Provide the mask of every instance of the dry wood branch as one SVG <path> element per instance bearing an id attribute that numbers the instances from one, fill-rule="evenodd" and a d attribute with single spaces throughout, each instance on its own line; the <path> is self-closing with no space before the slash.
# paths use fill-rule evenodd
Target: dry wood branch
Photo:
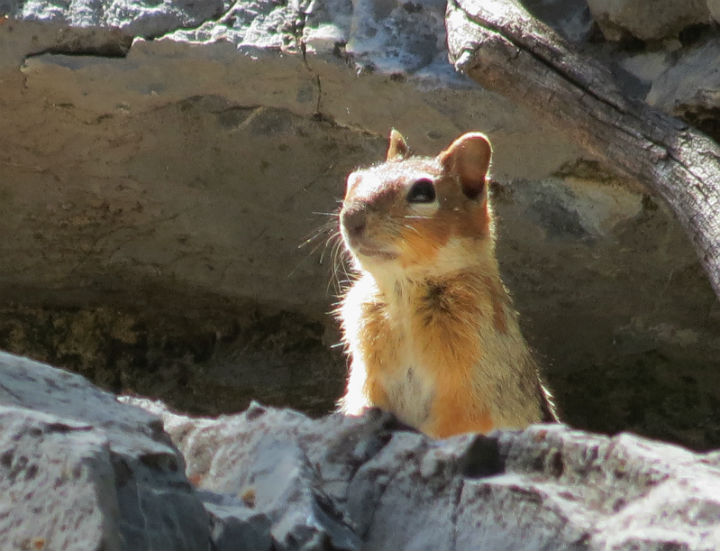
<path id="1" fill-rule="evenodd" d="M 542 118 L 565 131 L 570 137 L 619 173 L 642 183 L 668 203 L 691 238 L 716 294 L 720 298 L 720 147 L 714 141 L 685 123 L 655 110 L 643 102 L 623 96 L 610 69 L 595 59 L 578 54 L 550 29 L 534 20 L 515 0 L 449 0 L 446 20 L 450 57 L 455 66 L 485 87 L 531 109 Z"/>

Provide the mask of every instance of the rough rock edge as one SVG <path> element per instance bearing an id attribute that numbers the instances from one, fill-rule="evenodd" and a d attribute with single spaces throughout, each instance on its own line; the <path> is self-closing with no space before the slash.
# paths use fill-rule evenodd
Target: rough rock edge
<path id="1" fill-rule="evenodd" d="M 98 499 L 111 499 L 108 475 L 113 471 L 119 509 L 110 502 L 94 510 L 88 533 L 94 542 L 156 548 L 200 548 L 200 539 L 170 542 L 159 537 L 151 542 L 138 539 L 135 483 L 157 489 L 163 501 L 142 503 L 142 511 L 174 519 L 179 530 L 207 522 L 216 549 L 356 549 L 360 548 L 475 549 L 497 548 L 642 549 L 714 549 L 720 542 L 717 512 L 720 508 L 720 459 L 717 452 L 699 455 L 678 447 L 624 433 L 612 438 L 577 431 L 563 425 L 537 425 L 520 432 L 499 431 L 487 436 L 468 434 L 437 442 L 399 425 L 391 416 L 375 410 L 358 419 L 335 414 L 315 421 L 294 411 L 269 408 L 254 404 L 241 414 L 211 419 L 194 419 L 171 413 L 162 403 L 128 397 L 116 398 L 93 387 L 80 376 L 2 353 L 2 400 L 3 437 L 12 439 L 19 426 L 27 434 L 47 437 L 55 448 L 38 448 L 41 454 L 71 448 L 85 465 L 85 477 L 102 493 Z M 179 472 L 172 473 L 160 452 L 147 455 L 147 450 L 171 449 L 156 420 L 159 414 L 171 438 L 186 455 L 188 474 L 200 490 L 192 490 Z M 199 507 L 194 517 L 176 517 L 178 491 L 204 503 L 209 517 Z M 28 490 L 28 478 L 16 475 L 2 479 L 10 484 L 4 495 L 17 496 Z M 58 507 L 37 514 L 37 526 L 55 525 L 63 511 Z M 81 475 L 76 500 L 87 509 L 93 495 L 83 490 Z M 116 454 L 135 459 L 126 471 L 118 470 Z M 15 459 L 2 459 L 0 469 L 15 468 Z M 55 547 L 58 540 L 27 540 Z M 33 499 L 43 499 L 43 487 Z M 129 479 L 133 488 L 122 488 Z"/>
<path id="2" fill-rule="evenodd" d="M 635 546 L 658 550 L 676 544 L 685 549 L 710 549 L 720 541 L 720 530 L 712 515 L 719 506 L 716 497 L 720 482 L 718 453 L 694 454 L 682 448 L 623 433 L 612 438 L 577 431 L 562 425 L 538 425 L 521 432 L 496 432 L 488 437 L 468 435 L 437 442 L 398 426 L 390 416 L 374 411 L 362 418 L 348 419 L 336 415 L 314 421 L 289 410 L 278 410 L 254 404 L 243 414 L 216 419 L 190 419 L 172 413 L 155 401 L 123 398 L 162 417 L 173 440 L 188 458 L 188 470 L 201 487 L 242 495 L 252 492 L 256 514 L 271 516 L 277 513 L 262 508 L 263 469 L 253 461 L 253 454 L 270 446 L 279 462 L 287 459 L 286 452 L 298 458 L 295 469 L 313 466 L 304 483 L 325 493 L 363 540 L 364 547 L 473 549 L 477 548 L 530 548 L 619 549 Z M 223 458 L 233 457 L 243 468 L 243 473 L 224 462 Z M 234 513 L 246 518 L 247 503 Z M 302 449 L 301 457 L 288 451 Z"/>
<path id="3" fill-rule="evenodd" d="M 8 491 L 11 507 L 20 497 L 42 511 L 45 495 L 55 495 L 58 483 L 68 480 L 63 461 L 92 483 L 98 494 L 94 499 L 101 507 L 90 507 L 93 519 L 84 519 L 86 529 L 92 531 L 92 525 L 100 525 L 99 543 L 119 542 L 123 548 L 171 548 L 186 549 L 205 548 L 210 537 L 206 513 L 184 474 L 184 460 L 163 430 L 159 419 L 139 408 L 119 403 L 114 396 L 99 389 L 80 376 L 20 357 L 0 352 L 0 405 L 5 406 L 3 430 L 29 436 L 15 444 L 11 455 L 0 460 L 0 468 L 10 481 Z M 67 538 L 68 525 L 55 525 L 64 509 L 48 512 L 55 516 L 38 518 L 37 528 L 43 538 Z M 10 528 L 5 535 L 11 542 L 33 529 L 9 514 Z M 55 459 L 51 454 L 70 447 L 78 453 Z M 47 548 L 63 548 L 56 539 L 47 540 Z M 87 505 L 89 498 L 75 495 L 76 503 Z M 78 547 L 87 548 L 89 541 Z"/>

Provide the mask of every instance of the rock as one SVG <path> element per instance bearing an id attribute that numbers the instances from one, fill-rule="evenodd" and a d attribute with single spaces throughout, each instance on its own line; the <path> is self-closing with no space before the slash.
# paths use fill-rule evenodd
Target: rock
<path id="1" fill-rule="evenodd" d="M 720 0 L 707 0 L 707 6 L 710 13 L 712 17 L 715 22 L 720 22 Z"/>
<path id="2" fill-rule="evenodd" d="M 644 88 L 646 93 L 654 81 L 670 68 L 673 67 L 675 62 L 673 53 L 662 50 L 657 51 L 643 51 L 632 54 L 625 58 L 620 60 L 620 64 L 623 69 L 640 80 Z"/>
<path id="3" fill-rule="evenodd" d="M 535 17 L 550 26 L 557 32 L 572 42 L 580 43 L 588 39 L 592 31 L 593 21 L 586 1 L 581 0 L 527 0 L 523 2 L 523 7 Z"/>
<path id="4" fill-rule="evenodd" d="M 316 425 L 306 417 L 294 411 L 269 409 L 254 403 L 243 415 L 223 417 L 221 422 L 205 419 L 194 420 L 168 412 L 162 405 L 143 400 L 124 398 L 125 402 L 139 405 L 163 416 L 168 432 L 178 437 L 187 458 L 187 475 L 202 489 L 207 490 L 205 501 L 214 520 L 214 534 L 220 534 L 221 541 L 229 541 L 227 533 L 255 531 L 247 540 L 257 541 L 259 547 L 278 549 L 359 549 L 361 541 L 345 519 L 335 500 L 344 490 L 329 486 L 325 489 L 320 483 L 318 468 L 341 469 L 346 474 L 353 466 L 335 463 L 324 466 L 321 459 L 324 428 L 335 438 L 334 428 L 340 418 L 332 417 Z M 296 435 L 298 427 L 308 439 L 318 441 L 314 456 L 309 456 Z M 270 522 L 271 547 L 260 537 L 262 527 Z M 270 427 L 277 431 L 274 438 L 266 438 L 265 430 L 255 431 L 254 426 Z M 245 465 L 241 470 L 234 467 L 240 464 Z M 364 457 L 361 450 L 358 462 Z"/>
<path id="5" fill-rule="evenodd" d="M 438 442 L 398 424 L 390 415 L 374 410 L 357 419 L 333 415 L 315 421 L 297 412 L 253 405 L 242 414 L 214 419 L 195 419 L 172 413 L 162 403 L 123 396 L 119 402 L 75 375 L 2 353 L 0 399 L 0 490 L 5 498 L 0 509 L 0 524 L 5 542 L 15 548 L 88 549 L 143 548 L 194 549 L 351 549 L 372 548 L 423 549 L 665 549 L 674 546 L 690 551 L 715 549 L 719 544 L 720 454 L 700 454 L 626 433 L 611 438 L 578 431 L 563 425 L 536 425 L 519 432 L 497 431 L 488 436 L 467 434 Z M 180 473 L 185 464 L 162 430 L 159 418 L 187 460 L 187 473 L 198 487 L 195 491 Z"/>
<path id="6" fill-rule="evenodd" d="M 108 11 L 120 14 L 123 3 L 57 3 L 41 1 L 2 3 L 10 18 L 0 23 L 0 98 L 4 131 L 0 137 L 0 233 L 14 236 L 0 244 L 0 347 L 77 370 L 110 390 L 162 397 L 173 406 L 204 415 L 241 411 L 255 398 L 277 406 L 290 405 L 316 415 L 331 411 L 344 385 L 345 359 L 327 349 L 339 341 L 331 312 L 344 276 L 334 217 L 349 170 L 382 159 L 390 126 L 402 130 L 417 153 L 434 155 L 465 130 L 484 130 L 495 145 L 493 172 L 499 260 L 526 334 L 539 356 L 568 421 L 580 427 L 609 432 L 627 429 L 705 449 L 720 442 L 713 420 L 720 391 L 710 378 L 719 358 L 720 310 L 683 232 L 668 211 L 631 182 L 612 177 L 612 167 L 601 166 L 523 110 L 455 74 L 445 58 L 444 2 L 242 2 L 228 5 L 219 17 L 210 17 L 215 3 L 145 3 L 108 26 Z M 577 39 L 586 32 L 587 8 L 571 0 L 535 0 L 527 4 L 544 19 Z M 164 35 L 156 40 L 133 38 L 132 23 Z M 175 18 L 188 27 L 151 30 L 155 22 Z"/>
<path id="7" fill-rule="evenodd" d="M 255 405 L 242 415 L 193 420 L 167 412 L 161 404 L 127 399 L 161 415 L 172 438 L 187 457 L 189 474 L 220 503 L 218 495 L 231 494 L 238 518 L 247 523 L 252 509 L 260 527 L 270 519 L 273 538 L 282 522 L 279 495 L 325 495 L 325 507 L 345 535 L 354 532 L 359 539 L 334 539 L 332 545 L 342 548 L 446 549 L 664 549 L 674 545 L 686 549 L 712 549 L 720 543 L 720 526 L 717 522 L 720 463 L 716 453 L 698 455 L 681 448 L 624 434 L 611 438 L 584 433 L 562 425 L 538 425 L 521 432 L 496 432 L 489 436 L 466 435 L 435 442 L 418 433 L 405 431 L 388 416 L 374 411 L 361 418 L 343 418 L 336 415 L 313 421 L 298 413 Z"/>
<path id="8" fill-rule="evenodd" d="M 666 112 L 689 121 L 707 132 L 716 139 L 720 138 L 720 56 L 720 39 L 712 38 L 682 53 L 676 63 L 661 74 L 653 83 L 647 97 L 647 102 Z"/>
<path id="9" fill-rule="evenodd" d="M 0 406 L 0 473 L 0 492 L 4 495 L 0 523 L 5 547 L 16 549 L 116 549 L 121 547 L 121 536 L 115 479 L 106 435 L 89 425 L 36 412 L 24 408 Z"/>
<path id="10" fill-rule="evenodd" d="M 90 549 L 125 548 L 208 549 L 210 538 L 207 514 L 184 475 L 184 460 L 164 433 L 159 419 L 138 408 L 121 404 L 111 395 L 98 389 L 79 376 L 0 352 L 0 439 L 2 446 L 0 485 L 6 508 L 0 518 L 4 540 L 17 548 L 77 548 Z"/>
<path id="11" fill-rule="evenodd" d="M 217 18 L 223 11 L 223 0 L 206 0 L 199 2 L 184 0 L 167 0 L 159 2 L 138 3 L 127 0 L 93 1 L 71 0 L 62 5 L 53 2 L 39 1 L 19 1 L 5 0 L 0 3 L 0 13 L 11 13 L 16 17 L 30 21 L 57 23 L 73 27 L 102 27 L 118 29 L 130 36 L 141 36 L 147 38 L 157 37 L 182 27 L 197 27 L 207 20 Z"/>
<path id="12" fill-rule="evenodd" d="M 673 0 L 588 0 L 588 5 L 593 17 L 600 27 L 604 35 L 608 40 L 617 41 L 629 36 L 645 41 L 656 41 L 677 36 L 680 31 L 691 25 L 709 23 L 710 17 L 706 0 L 691 0 L 684 2 L 677 2 Z"/>
<path id="13" fill-rule="evenodd" d="M 266 513 L 257 513 L 241 499 L 233 497 L 228 494 L 218 494 L 206 491 L 199 491 L 198 494 L 201 498 L 210 518 L 211 536 L 216 551 L 249 550 L 273 550 L 273 539 L 271 535 L 272 520 Z"/>

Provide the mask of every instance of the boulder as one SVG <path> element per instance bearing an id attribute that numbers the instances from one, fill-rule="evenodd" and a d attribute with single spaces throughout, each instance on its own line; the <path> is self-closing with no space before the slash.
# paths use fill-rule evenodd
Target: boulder
<path id="1" fill-rule="evenodd" d="M 88 2 L 73 0 L 60 5 L 54 2 L 33 2 L 5 0 L 0 3 L 0 12 L 11 13 L 16 17 L 25 20 L 57 23 L 64 26 L 80 28 L 87 27 L 96 27 L 117 29 L 130 36 L 141 36 L 147 38 L 158 37 L 182 27 L 196 27 L 208 20 L 218 18 L 223 12 L 223 0 L 206 0 L 200 3 L 183 0 L 140 3 L 126 0 L 116 0 Z"/>
<path id="2" fill-rule="evenodd" d="M 498 431 L 486 436 L 469 433 L 438 442 L 403 426 L 390 415 L 373 409 L 361 417 L 328 416 L 314 420 L 296 411 L 252 404 L 244 413 L 216 418 L 193 418 L 173 413 L 163 403 L 126 396 L 119 399 L 98 389 L 79 376 L 3 353 L 0 357 L 0 524 L 5 544 L 18 549 L 374 549 L 664 549 L 711 550 L 720 545 L 720 457 L 717 452 L 701 454 L 627 433 L 611 438 L 576 430 L 561 424 L 532 426 L 522 431 Z"/>
<path id="3" fill-rule="evenodd" d="M 594 22 L 587 4 L 584 0 L 525 0 L 522 5 L 536 18 L 551 26 L 554 30 L 570 41 L 576 43 L 582 43 L 591 37 Z"/>
<path id="4" fill-rule="evenodd" d="M 712 549 L 720 543 L 720 524 L 717 519 L 720 466 L 717 454 L 696 455 L 685 449 L 624 434 L 612 438 L 584 433 L 562 425 L 538 425 L 521 432 L 495 432 L 489 436 L 465 435 L 438 442 L 399 426 L 391 417 L 374 410 L 361 418 L 344 418 L 337 414 L 315 421 L 297 413 L 254 405 L 241 415 L 194 420 L 168 412 L 162 404 L 124 398 L 162 416 L 170 435 L 188 459 L 188 474 L 207 492 L 237 496 L 234 503 L 225 502 L 227 518 L 232 518 L 261 527 L 270 522 L 274 542 L 282 548 L 289 510 L 299 510 L 308 534 L 324 530 L 325 543 L 340 549 L 666 549 L 673 546 L 684 549 Z M 306 508 L 302 495 L 313 496 L 322 507 Z M 295 541 L 297 548 L 318 548 L 316 540 Z"/>
<path id="5" fill-rule="evenodd" d="M 96 388 L 80 376 L 12 355 L 0 352 L 0 491 L 3 497 L 0 525 L 5 545 L 19 549 L 209 549 L 210 534 L 207 514 L 184 474 L 184 460 L 165 433 L 158 418 L 138 408 L 118 403 L 114 396 Z"/>
<path id="6" fill-rule="evenodd" d="M 588 0 L 588 5 L 593 17 L 600 27 L 604 35 L 608 40 L 617 41 L 630 37 L 644 41 L 656 41 L 676 37 L 682 30 L 691 25 L 706 24 L 710 22 L 710 14 L 707 0 L 691 0 L 683 2 L 679 2 L 672 0 Z"/>
<path id="7" fill-rule="evenodd" d="M 635 183 L 619 178 L 564 137 L 563 129 L 551 129 L 521 108 L 456 74 L 446 60 L 445 3 L 330 0 L 308 3 L 229 3 L 218 17 L 215 3 L 164 2 L 158 3 L 58 2 L 0 2 L 0 87 L 4 131 L 0 137 L 0 233 L 13 237 L 0 244 L 0 348 L 79 371 L 110 390 L 162 397 L 177 408 L 206 415 L 241 411 L 255 398 L 277 406 L 290 405 L 316 415 L 330 412 L 343 389 L 345 366 L 331 312 L 345 276 L 334 218 L 349 170 L 382 159 L 391 126 L 403 132 L 416 152 L 433 156 L 465 130 L 484 130 L 494 143 L 493 186 L 500 264 L 526 334 L 538 355 L 567 420 L 580 427 L 609 432 L 627 429 L 705 449 L 720 441 L 713 423 L 719 392 L 711 377 L 719 361 L 720 310 L 688 241 L 668 210 Z M 536 12 L 579 41 L 588 31 L 587 8 L 569 0 L 530 2 Z"/>
<path id="8" fill-rule="evenodd" d="M 13 549 L 73 549 L 118 549 L 124 539 L 119 525 L 121 520 L 118 508 L 116 484 L 106 435 L 90 425 L 18 407 L 0 406 L 0 446 L 3 451 L 0 457 L 0 491 L 4 497 L 0 517 L 0 528 L 4 536 L 4 545 Z"/>
<path id="9" fill-rule="evenodd" d="M 663 72 L 652 84 L 647 96 L 648 103 L 676 116 L 693 123 L 715 138 L 720 140 L 720 66 L 720 39 L 715 37 L 705 41 L 682 53 L 676 63 Z"/>
<path id="10" fill-rule="evenodd" d="M 707 6 L 710 13 L 714 21 L 720 23 L 720 0 L 707 0 Z"/>

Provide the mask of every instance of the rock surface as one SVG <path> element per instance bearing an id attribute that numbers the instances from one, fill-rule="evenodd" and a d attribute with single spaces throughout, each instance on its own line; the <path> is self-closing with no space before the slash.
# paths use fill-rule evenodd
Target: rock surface
<path id="1" fill-rule="evenodd" d="M 158 418 L 140 409 L 118 403 L 114 396 L 98 389 L 79 376 L 0 352 L 0 521 L 0 528 L 5 546 L 18 549 L 208 549 L 210 538 L 207 514 L 184 474 L 184 461 L 165 433 Z"/>
<path id="2" fill-rule="evenodd" d="M 720 0 L 707 0 L 708 9 L 712 17 L 715 21 L 720 23 Z"/>
<path id="3" fill-rule="evenodd" d="M 373 411 L 358 419 L 335 414 L 315 421 L 295 411 L 267 408 L 255 403 L 242 414 L 214 419 L 192 418 L 171 413 L 162 403 L 128 397 L 117 400 L 76 375 L 3 353 L 0 357 L 0 524 L 5 544 L 17 549 L 451 549 L 663 549 L 710 550 L 720 545 L 720 457 L 717 452 L 700 454 L 626 433 L 612 438 L 585 433 L 562 425 L 535 425 L 521 432 L 496 432 L 488 436 L 464 435 L 437 442 L 401 426 L 389 415 Z"/>
<path id="4" fill-rule="evenodd" d="M 320 540 L 342 549 L 668 549 L 712 549 L 720 543 L 720 523 L 717 518 L 720 465 L 717 454 L 695 455 L 683 449 L 625 434 L 610 438 L 583 433 L 561 425 L 538 425 L 519 433 L 499 432 L 488 437 L 468 435 L 437 442 L 397 427 L 391 418 L 376 411 L 356 420 L 335 415 L 314 421 L 294 412 L 253 405 L 243 415 L 201 420 L 171 414 L 160 404 L 129 399 L 162 416 L 169 434 L 186 456 L 189 476 L 219 502 L 218 494 L 228 493 L 241 498 L 226 502 L 225 516 L 247 524 L 252 516 L 263 526 L 270 522 L 273 539 L 282 549 L 287 546 L 288 503 L 293 510 L 295 539 L 298 532 L 314 536 L 302 541 L 293 539 L 296 548 L 315 548 Z"/>
<path id="5" fill-rule="evenodd" d="M 155 2 L 136 2 L 125 0 L 96 1 L 92 2 L 73 0 L 60 4 L 56 2 L 3 0 L 0 3 L 0 12 L 12 13 L 16 17 L 26 20 L 57 23 L 72 27 L 98 27 L 119 29 L 126 35 L 150 38 L 157 37 L 183 27 L 196 27 L 208 20 L 218 18 L 223 12 L 223 0 L 204 0 L 200 3 L 186 0 L 170 0 Z"/>
<path id="6" fill-rule="evenodd" d="M 0 357 L 0 524 L 5 544 L 18 549 L 510 549 L 716 549 L 720 542 L 720 457 L 717 452 L 702 454 L 624 433 L 613 438 L 586 433 L 561 425 L 535 425 L 521 432 L 496 432 L 488 436 L 467 434 L 438 442 L 400 426 L 391 416 L 373 410 L 360 418 L 345 418 L 336 414 L 315 421 L 297 412 L 253 405 L 242 414 L 214 419 L 192 418 L 171 413 L 162 403 L 127 397 L 117 400 L 76 375 L 3 353 Z"/>
<path id="7" fill-rule="evenodd" d="M 0 243 L 0 347 L 77 370 L 109 389 L 162 397 L 175 407 L 203 414 L 240 411 L 254 398 L 276 405 L 292 405 L 312 414 L 327 413 L 342 391 L 346 361 L 327 349 L 338 340 L 329 312 L 338 293 L 333 281 L 346 278 L 333 250 L 332 223 L 347 171 L 382 158 L 389 127 L 401 129 L 418 153 L 435 154 L 464 130 L 481 129 L 493 140 L 499 259 L 526 333 L 538 353 L 568 421 L 581 427 L 610 432 L 627 429 L 704 449 L 720 443 L 720 393 L 715 374 L 720 363 L 720 310 L 685 237 L 666 209 L 633 184 L 612 177 L 612 167 L 601 166 L 522 109 L 454 74 L 445 58 L 444 3 L 348 1 L 227 3 L 218 15 L 216 3 L 29 2 L 0 0 L 0 57 L 0 101 L 4 131 L 0 137 L 0 231 L 11 238 Z M 578 42 L 593 34 L 587 6 L 573 0 L 539 0 L 527 3 L 532 11 Z M 646 93 L 679 56 L 667 53 L 664 65 L 638 86 Z"/>
<path id="8" fill-rule="evenodd" d="M 588 0 L 588 5 L 593 17 L 597 22 L 606 38 L 610 40 L 620 40 L 629 36 L 645 41 L 661 40 L 670 37 L 676 37 L 682 30 L 691 25 L 710 23 L 710 14 L 707 0 L 692 0 L 681 2 L 673 0 Z"/>
<path id="9" fill-rule="evenodd" d="M 720 109 L 720 37 L 716 36 L 705 41 L 682 54 L 680 60 L 661 74 L 653 83 L 647 97 L 648 103 L 684 119 L 691 121 L 712 136 L 720 139 L 720 125 L 717 120 Z"/>

